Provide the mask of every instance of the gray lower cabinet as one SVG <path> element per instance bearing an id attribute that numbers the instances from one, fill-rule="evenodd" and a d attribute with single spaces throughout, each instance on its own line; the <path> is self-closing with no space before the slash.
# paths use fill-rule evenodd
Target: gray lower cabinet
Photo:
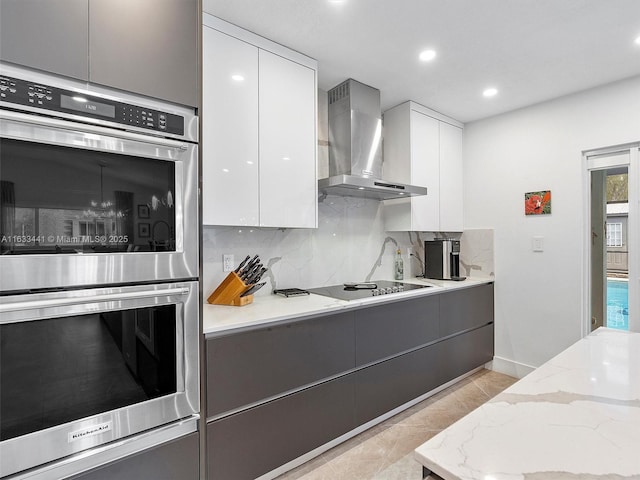
<path id="1" fill-rule="evenodd" d="M 252 479 L 264 474 L 490 361 L 493 356 L 493 284 L 488 284 L 454 291 L 389 303 L 208 339 L 206 343 L 207 365 L 207 417 L 214 419 L 207 424 L 206 452 L 209 480 Z"/>
<path id="2" fill-rule="evenodd" d="M 439 295 L 431 295 L 377 306 L 355 311 L 356 345 L 356 362 L 358 366 L 382 359 L 431 342 L 439 338 Z"/>
<path id="3" fill-rule="evenodd" d="M 198 433 L 193 433 L 180 438 L 109 464 L 82 474 L 71 477 L 67 480 L 139 480 L 143 479 L 164 480 L 199 480 L 199 438 Z"/>
<path id="4" fill-rule="evenodd" d="M 211 339 L 207 340 L 207 417 L 211 417 L 324 379 L 354 368 L 354 333 L 353 312 L 346 312 Z"/>
<path id="5" fill-rule="evenodd" d="M 434 346 L 439 360 L 439 364 L 441 380 L 439 384 L 445 383 L 476 368 L 481 366 L 493 359 L 494 349 L 494 324 L 490 324 L 440 342 Z"/>
<path id="6" fill-rule="evenodd" d="M 198 106 L 198 30 L 198 0 L 96 0 L 89 0 L 89 78 L 93 82 L 190 106 Z"/>
<path id="7" fill-rule="evenodd" d="M 0 60 L 83 80 L 88 80 L 88 0 L 1 0 L 0 5 Z"/>
<path id="8" fill-rule="evenodd" d="M 439 367 L 438 350 L 430 346 L 415 351 L 360 370 L 355 373 L 355 383 L 356 421 L 359 426 L 401 405 L 428 392 L 441 384 Z"/>
<path id="9" fill-rule="evenodd" d="M 440 335 L 445 336 L 460 332 L 469 329 L 478 327 L 493 322 L 494 316 L 494 285 L 491 283 L 454 291 L 442 293 L 440 296 Z"/>
<path id="10" fill-rule="evenodd" d="M 208 480 L 249 480 L 254 479 L 306 453 L 355 428 L 354 411 L 353 377 L 348 375 L 215 421 L 207 424 L 207 446 Z"/>

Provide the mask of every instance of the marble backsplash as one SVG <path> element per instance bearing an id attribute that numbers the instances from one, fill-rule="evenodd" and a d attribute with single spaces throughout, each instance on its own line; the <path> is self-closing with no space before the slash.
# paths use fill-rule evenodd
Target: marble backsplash
<path id="1" fill-rule="evenodd" d="M 462 276 L 471 277 L 495 277 L 494 264 L 494 229 L 470 229 L 463 232 L 461 236 L 460 255 L 460 271 Z"/>
<path id="2" fill-rule="evenodd" d="M 358 282 L 372 280 L 393 279 L 394 262 L 397 249 L 401 248 L 404 264 L 405 278 L 421 275 L 423 271 L 421 262 L 424 258 L 423 241 L 435 238 L 433 233 L 417 232 L 385 232 L 383 218 L 383 203 L 376 200 L 351 197 L 326 196 L 319 204 L 319 224 L 317 229 L 288 229 L 205 226 L 203 230 L 203 294 L 207 297 L 227 275 L 222 268 L 224 254 L 233 254 L 237 265 L 246 255 L 259 254 L 262 261 L 269 269 L 262 280 L 268 282 L 256 295 L 268 295 L 276 288 L 310 288 L 353 281 Z M 493 232 L 489 230 L 470 230 L 461 236 L 461 270 L 466 275 L 487 276 L 493 273 Z M 408 247 L 419 259 L 408 257 Z"/>

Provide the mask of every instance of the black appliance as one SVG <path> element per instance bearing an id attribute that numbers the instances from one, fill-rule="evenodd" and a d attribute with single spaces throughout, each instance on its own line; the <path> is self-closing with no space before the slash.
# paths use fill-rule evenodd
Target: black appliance
<path id="1" fill-rule="evenodd" d="M 425 270 L 424 277 L 434 279 L 461 281 L 467 277 L 460 277 L 460 261 L 459 257 L 460 251 L 460 241 L 449 239 L 437 239 L 439 240 L 427 241 L 424 242 L 425 256 Z"/>
<path id="2" fill-rule="evenodd" d="M 357 300 L 374 296 L 385 295 L 429 287 L 428 285 L 420 285 L 389 281 L 380 280 L 371 282 L 336 285 L 307 289 L 311 293 L 342 300 Z"/>

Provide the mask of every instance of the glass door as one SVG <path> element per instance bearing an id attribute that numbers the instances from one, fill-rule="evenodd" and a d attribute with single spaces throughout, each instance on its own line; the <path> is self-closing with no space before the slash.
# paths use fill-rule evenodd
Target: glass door
<path id="1" fill-rule="evenodd" d="M 638 270 L 638 147 L 631 147 L 589 152 L 586 156 L 588 173 L 590 181 L 589 209 L 590 213 L 589 244 L 590 325 L 588 332 L 602 326 L 622 330 L 638 330 L 640 326 L 633 323 L 637 321 L 633 313 L 639 306 L 634 304 L 634 290 L 637 296 L 640 285 L 637 280 Z"/>

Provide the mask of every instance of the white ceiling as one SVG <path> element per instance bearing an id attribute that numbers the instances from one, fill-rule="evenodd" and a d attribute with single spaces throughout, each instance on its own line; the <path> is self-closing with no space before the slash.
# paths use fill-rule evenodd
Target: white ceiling
<path id="1" fill-rule="evenodd" d="M 319 60 L 319 88 L 327 90 L 349 77 L 380 89 L 383 110 L 407 100 L 412 100 L 463 122 L 472 121 L 640 74 L 640 46 L 633 42 L 640 34 L 640 0 L 346 0 L 340 5 L 328 0 L 203 0 L 204 11 Z M 437 59 L 429 63 L 421 63 L 417 57 L 426 47 L 438 51 Z M 482 91 L 489 86 L 499 88 L 499 94 L 491 99 L 482 98 Z"/>

